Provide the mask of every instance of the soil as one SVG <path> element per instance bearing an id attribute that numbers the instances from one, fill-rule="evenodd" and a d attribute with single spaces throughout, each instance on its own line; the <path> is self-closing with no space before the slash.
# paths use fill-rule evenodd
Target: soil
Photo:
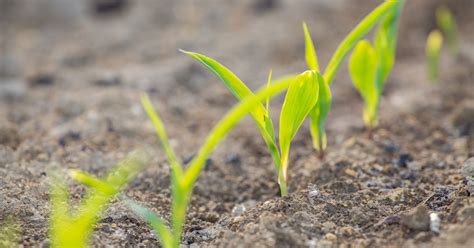
<path id="1" fill-rule="evenodd" d="M 170 0 L 152 1 L 21 1 L 1 0 L 0 113 L 0 224 L 12 215 L 20 226 L 22 247 L 47 247 L 50 243 L 48 237 L 48 186 L 52 168 L 69 169 L 79 169 L 101 176 L 129 152 L 143 146 L 152 147 L 156 153 L 151 163 L 123 192 L 165 218 L 169 217 L 170 191 L 169 168 L 152 128 L 139 103 L 140 94 L 147 91 L 163 117 L 174 147 L 183 160 L 190 159 L 213 126 L 236 102 L 217 79 L 194 61 L 178 52 L 178 48 L 200 52 L 217 59 L 230 68 L 254 89 L 264 84 L 267 73 L 272 68 L 275 76 L 304 70 L 304 41 L 300 22 L 306 20 L 315 40 L 321 63 L 328 61 L 337 44 L 362 17 L 377 5 L 375 1 L 334 0 L 330 1 L 251 0 L 233 1 L 204 0 L 196 2 Z M 344 67 L 332 86 L 334 101 L 327 125 L 329 145 L 325 158 L 321 160 L 313 149 L 307 123 L 301 130 L 292 145 L 290 171 L 290 196 L 280 198 L 271 159 L 257 130 L 249 118 L 236 127 L 214 153 L 196 185 L 188 213 L 183 242 L 185 247 L 474 247 L 474 214 L 473 163 L 464 162 L 474 155 L 474 38 L 474 2 L 469 0 L 450 1 L 408 0 L 401 22 L 397 63 L 387 84 L 381 106 L 380 125 L 368 136 L 361 119 L 361 99 L 352 86 Z M 157 247 L 159 242 L 149 226 L 116 199 L 102 217 L 93 236 L 93 247 Z M 434 9 L 441 4 L 447 4 L 458 18 L 461 54 L 456 60 L 447 50 L 443 51 L 438 84 L 427 81 L 424 59 L 424 45 L 427 34 L 435 27 Z M 87 190 L 69 179 L 72 201 L 77 203 Z M 282 100 L 280 96 L 273 100 L 272 109 L 276 121 Z"/>

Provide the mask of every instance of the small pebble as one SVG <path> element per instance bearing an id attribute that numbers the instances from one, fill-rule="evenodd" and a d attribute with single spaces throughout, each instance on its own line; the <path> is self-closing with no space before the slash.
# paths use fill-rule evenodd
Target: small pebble
<path id="1" fill-rule="evenodd" d="M 430 230 L 430 217 L 428 211 L 428 210 L 424 205 L 414 208 L 407 212 L 402 214 L 400 218 L 400 224 L 411 230 L 416 231 L 426 231 Z"/>
<path id="2" fill-rule="evenodd" d="M 399 224 L 400 222 L 400 216 L 396 215 L 391 215 L 393 216 L 389 216 L 384 219 L 384 223 L 388 225 Z"/>
<path id="3" fill-rule="evenodd" d="M 474 193 L 474 157 L 472 158 L 470 158 L 464 162 L 461 172 L 461 173 L 464 177 L 467 183 L 467 188 L 470 194 L 473 195 Z"/>
<path id="4" fill-rule="evenodd" d="M 413 158 L 411 154 L 407 153 L 403 153 L 399 155 L 398 164 L 399 166 L 403 167 L 407 167 L 408 163 L 413 161 Z"/>
<path id="5" fill-rule="evenodd" d="M 54 74 L 46 72 L 40 72 L 29 76 L 28 81 L 30 86 L 35 87 L 41 87 L 48 86 L 52 85 L 55 81 L 56 79 Z"/>
<path id="6" fill-rule="evenodd" d="M 240 165 L 241 163 L 241 159 L 239 154 L 232 153 L 232 154 L 227 155 L 225 158 L 225 162 L 229 164 L 236 165 Z"/>
<path id="7" fill-rule="evenodd" d="M 325 236 L 325 239 L 331 241 L 335 241 L 337 240 L 337 236 L 331 233 L 327 233 Z"/>
<path id="8" fill-rule="evenodd" d="M 430 230 L 434 233 L 438 234 L 440 233 L 440 229 L 441 221 L 437 213 L 431 213 L 430 216 Z"/>
<path id="9" fill-rule="evenodd" d="M 245 212 L 246 210 L 246 208 L 244 204 L 237 204 L 232 210 L 232 215 L 235 216 L 239 216 Z"/>

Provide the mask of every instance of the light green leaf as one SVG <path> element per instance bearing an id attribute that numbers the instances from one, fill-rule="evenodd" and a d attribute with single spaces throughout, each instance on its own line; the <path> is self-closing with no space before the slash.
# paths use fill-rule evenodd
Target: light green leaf
<path id="1" fill-rule="evenodd" d="M 182 52 L 194 58 L 209 69 L 211 72 L 217 76 L 232 93 L 239 101 L 250 95 L 253 95 L 252 91 L 234 74 L 227 68 L 221 64 L 214 60 L 208 57 L 198 53 L 191 52 L 180 50 Z M 258 125 L 265 128 L 265 119 L 266 113 L 265 108 L 263 104 L 259 104 L 252 110 L 251 115 Z"/>
<path id="2" fill-rule="evenodd" d="M 364 121 L 366 125 L 370 127 L 376 124 L 377 113 L 379 98 L 381 91 L 377 82 L 379 79 L 377 74 L 379 65 L 376 51 L 371 45 L 369 41 L 364 40 L 358 43 L 349 61 L 349 70 L 352 82 L 363 98 L 365 103 L 364 116 Z"/>
<path id="3" fill-rule="evenodd" d="M 345 39 L 341 42 L 336 51 L 331 58 L 324 72 L 324 79 L 327 84 L 331 85 L 340 66 L 346 57 L 352 49 L 357 43 L 359 41 L 364 38 L 367 34 L 384 16 L 395 8 L 398 8 L 404 2 L 401 0 L 387 0 L 381 4 L 368 15 L 347 35 Z"/>
<path id="4" fill-rule="evenodd" d="M 457 29 L 457 25 L 454 17 L 450 10 L 446 7 L 442 6 L 437 8 L 436 13 L 438 27 L 441 29 L 443 33 L 446 37 L 447 43 L 451 51 L 455 57 L 457 57 L 459 53 L 459 49 Z"/>
<path id="5" fill-rule="evenodd" d="M 395 57 L 397 40 L 397 35 L 398 25 L 402 7 L 404 6 L 402 1 L 397 7 L 392 9 L 382 20 L 378 27 L 375 37 L 375 42 L 374 44 L 376 52 L 378 56 L 379 67 L 378 78 L 378 87 L 380 95 L 384 87 L 383 86 L 387 79 L 389 74 L 393 67 L 395 61 Z"/>
<path id="6" fill-rule="evenodd" d="M 330 111 L 332 102 L 332 97 L 329 85 L 325 81 L 323 77 L 319 74 L 317 74 L 319 85 L 319 96 L 318 101 L 315 106 L 310 112 L 311 122 L 310 121 L 311 129 L 310 129 L 313 139 L 313 144 L 314 148 L 318 151 L 322 151 L 326 149 L 327 143 L 325 128 L 325 122 Z"/>
<path id="7" fill-rule="evenodd" d="M 155 129 L 157 135 L 170 163 L 172 172 L 173 172 L 173 177 L 176 177 L 178 180 L 174 180 L 174 182 L 179 182 L 180 177 L 181 178 L 183 173 L 182 170 L 182 166 L 178 160 L 176 155 L 169 142 L 168 138 L 163 122 L 154 108 L 148 96 L 145 93 L 141 98 L 141 102 L 144 109 L 152 123 Z"/>
<path id="8" fill-rule="evenodd" d="M 319 83 L 316 76 L 317 72 L 311 71 L 306 71 L 298 76 L 290 85 L 287 92 L 282 108 L 280 118 L 279 141 L 281 154 L 283 178 L 279 178 L 286 180 L 286 174 L 288 163 L 288 158 L 291 142 L 307 116 L 318 100 L 319 90 Z"/>
<path id="9" fill-rule="evenodd" d="M 107 207 L 111 199 L 144 168 L 149 158 L 149 154 L 144 151 L 137 151 L 132 153 L 119 163 L 115 168 L 110 171 L 104 179 L 98 179 L 85 173 L 75 172 L 71 175 L 79 181 L 95 187 L 91 189 L 76 211 L 68 205 L 68 192 L 65 183 L 57 177 L 51 188 L 51 205 L 50 234 L 52 241 L 52 247 L 86 247 L 94 229 L 95 225 L 99 219 L 101 214 Z"/>
<path id="10" fill-rule="evenodd" d="M 439 60 L 442 46 L 443 42 L 443 37 L 440 31 L 436 30 L 433 30 L 429 35 L 427 39 L 426 50 L 427 66 L 429 79 L 432 81 L 437 81 L 438 77 L 439 65 Z"/>
<path id="11" fill-rule="evenodd" d="M 307 26 L 305 22 L 303 22 L 303 27 L 305 38 L 305 55 L 307 64 L 310 70 L 315 70 L 313 71 L 319 72 L 319 66 L 317 57 L 315 49 L 309 32 Z"/>

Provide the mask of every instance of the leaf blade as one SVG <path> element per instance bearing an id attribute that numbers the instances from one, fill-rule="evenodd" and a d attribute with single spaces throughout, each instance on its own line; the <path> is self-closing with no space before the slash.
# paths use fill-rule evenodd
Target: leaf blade
<path id="1" fill-rule="evenodd" d="M 312 39 L 311 38 L 307 25 L 304 21 L 303 23 L 303 27 L 305 39 L 305 56 L 307 64 L 309 69 L 312 70 L 319 72 L 319 66 L 317 56 Z"/>

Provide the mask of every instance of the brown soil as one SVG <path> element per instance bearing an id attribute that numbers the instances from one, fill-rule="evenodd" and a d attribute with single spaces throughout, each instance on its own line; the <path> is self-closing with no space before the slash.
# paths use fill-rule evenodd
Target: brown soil
<path id="1" fill-rule="evenodd" d="M 22 1 L 0 0 L 1 54 L 0 63 L 0 222 L 13 215 L 21 227 L 21 245 L 28 246 L 48 246 L 48 178 L 51 168 L 61 167 L 66 178 L 66 169 L 77 168 L 101 176 L 129 152 L 138 147 L 152 146 L 156 152 L 153 161 L 123 193 L 164 216 L 169 218 L 170 184 L 168 165 L 151 126 L 139 104 L 140 92 L 148 92 L 162 115 L 177 153 L 185 160 L 194 154 L 210 129 L 236 101 L 217 79 L 194 61 L 177 52 L 178 48 L 201 52 L 217 59 L 230 68 L 254 89 L 262 85 L 270 68 L 278 75 L 305 70 L 301 21 L 306 20 L 316 41 L 322 65 L 328 60 L 338 43 L 357 22 L 377 4 L 373 1 L 359 0 L 357 6 L 348 0 L 326 1 L 250 0 L 225 2 L 214 0 L 192 2 L 171 0 L 153 1 L 130 1 L 124 6 L 102 5 L 91 8 L 91 3 L 101 1 Z M 474 153 L 474 49 L 473 45 L 474 2 L 469 0 L 449 1 L 416 0 L 408 1 L 401 25 L 398 61 L 386 88 L 381 108 L 380 124 L 369 139 L 361 121 L 361 99 L 353 88 L 344 67 L 333 85 L 334 105 L 328 121 L 329 150 L 322 161 L 311 147 L 311 139 L 307 126 L 302 128 L 292 145 L 290 172 L 290 197 L 280 198 L 271 159 L 253 123 L 247 119 L 238 126 L 215 152 L 195 187 L 183 238 L 183 245 L 212 247 L 474 247 L 474 203 L 467 180 L 461 173 L 462 164 Z M 95 230 L 93 246 L 152 247 L 160 244 L 148 225 L 133 214 L 119 200 L 114 200 Z M 434 85 L 425 78 L 424 44 L 427 33 L 434 27 L 434 8 L 442 3 L 449 3 L 459 21 L 462 56 L 455 61 L 448 52 L 443 53 L 440 82 Z M 70 190 L 75 202 L 83 196 L 86 189 L 70 181 Z M 437 214 L 441 221 L 439 233 L 430 226 L 431 213 Z M 281 97 L 273 100 L 273 113 L 277 121 Z"/>

